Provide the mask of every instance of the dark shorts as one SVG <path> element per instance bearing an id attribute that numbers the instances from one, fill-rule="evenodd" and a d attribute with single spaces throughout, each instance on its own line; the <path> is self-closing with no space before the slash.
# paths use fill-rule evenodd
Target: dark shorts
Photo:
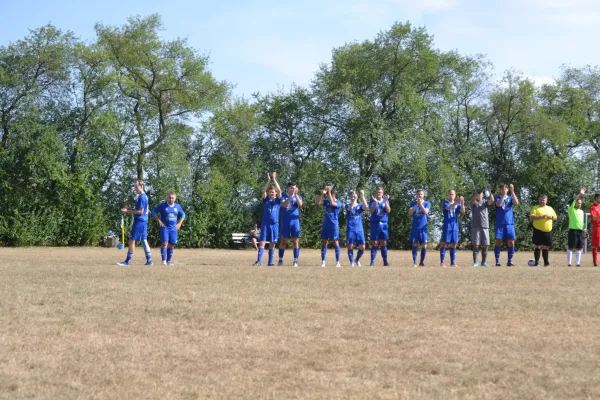
<path id="1" fill-rule="evenodd" d="M 263 242 L 277 243 L 278 239 L 279 231 L 279 224 L 277 223 L 262 222 L 261 226 L 261 230 L 259 238 L 260 241 Z"/>
<path id="2" fill-rule="evenodd" d="M 300 224 L 299 220 L 293 220 L 291 221 L 282 221 L 280 228 L 280 238 L 300 238 Z"/>
<path id="3" fill-rule="evenodd" d="M 534 245 L 539 246 L 546 246 L 550 247 L 552 244 L 552 232 L 545 232 L 538 230 L 534 228 L 533 230 L 533 234 L 532 241 Z"/>
<path id="4" fill-rule="evenodd" d="M 582 230 L 570 229 L 569 228 L 568 235 L 568 248 L 571 249 L 582 249 L 584 246 L 584 234 Z"/>

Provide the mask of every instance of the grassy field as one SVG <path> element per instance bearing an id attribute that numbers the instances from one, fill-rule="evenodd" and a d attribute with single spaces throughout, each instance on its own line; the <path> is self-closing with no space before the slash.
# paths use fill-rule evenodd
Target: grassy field
<path id="1" fill-rule="evenodd" d="M 254 251 L 176 250 L 176 267 L 143 267 L 143 253 L 137 252 L 131 269 L 113 266 L 126 254 L 113 249 L 91 248 L 2 248 L 0 267 L 0 398 L 21 399 L 100 398 L 104 399 L 289 398 L 564 399 L 600 399 L 600 268 L 591 267 L 589 254 L 585 255 L 583 268 L 566 268 L 564 253 L 551 253 L 552 268 L 526 268 L 530 253 L 516 253 L 517 268 L 470 268 L 470 252 L 460 252 L 458 268 L 439 268 L 437 251 L 428 254 L 428 267 L 413 269 L 409 252 L 390 252 L 391 267 L 383 267 L 350 269 L 344 253 L 342 269 L 333 268 L 333 251 L 328 251 L 329 268 L 319 268 L 319 251 L 302 250 L 300 268 L 252 267 Z"/>

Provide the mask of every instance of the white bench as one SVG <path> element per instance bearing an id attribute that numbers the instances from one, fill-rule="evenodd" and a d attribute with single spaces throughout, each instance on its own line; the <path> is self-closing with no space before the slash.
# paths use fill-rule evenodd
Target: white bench
<path id="1" fill-rule="evenodd" d="M 244 246 L 252 243 L 251 239 L 251 235 L 248 233 L 232 233 L 232 242 L 235 244 L 244 245 Z M 264 243 L 268 243 L 270 242 L 266 242 Z M 259 242 L 258 239 L 257 242 Z"/>

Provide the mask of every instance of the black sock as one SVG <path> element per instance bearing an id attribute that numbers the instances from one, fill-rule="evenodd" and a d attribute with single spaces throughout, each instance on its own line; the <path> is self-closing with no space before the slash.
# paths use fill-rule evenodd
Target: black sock
<path id="1" fill-rule="evenodd" d="M 544 261 L 545 265 L 549 265 L 549 251 L 548 249 L 544 249 L 542 250 L 542 254 Z"/>
<path id="2" fill-rule="evenodd" d="M 482 250 L 482 263 L 486 263 L 487 259 L 488 249 L 487 247 L 483 247 Z"/>
<path id="3" fill-rule="evenodd" d="M 480 248 L 476 247 L 474 248 L 473 249 L 473 262 L 474 264 L 477 263 L 478 253 L 479 253 L 479 249 Z"/>
<path id="4" fill-rule="evenodd" d="M 540 254 L 540 250 L 541 249 L 537 248 L 534 250 L 534 254 L 535 264 L 537 265 L 539 262 Z"/>

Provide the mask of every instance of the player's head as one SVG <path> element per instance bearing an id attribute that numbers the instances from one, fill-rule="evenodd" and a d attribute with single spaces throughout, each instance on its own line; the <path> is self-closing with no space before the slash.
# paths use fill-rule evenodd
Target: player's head
<path id="1" fill-rule="evenodd" d="M 596 193 L 594 197 L 594 203 L 599 204 L 600 204 L 600 193 Z"/>
<path id="2" fill-rule="evenodd" d="M 448 191 L 448 200 L 452 202 L 454 201 L 456 197 L 456 193 L 455 190 L 452 189 Z"/>
<path id="3" fill-rule="evenodd" d="M 423 189 L 418 189 L 416 192 L 416 198 L 419 199 L 424 199 L 425 195 L 425 193 Z"/>
<path id="4" fill-rule="evenodd" d="M 576 200 L 575 204 L 575 208 L 577 209 L 581 209 L 582 205 L 582 199 L 580 198 Z"/>
<path id="5" fill-rule="evenodd" d="M 268 190 L 268 194 L 269 198 L 274 199 L 276 196 L 276 192 L 277 194 L 275 187 L 271 186 L 270 186 Z"/>
<path id="6" fill-rule="evenodd" d="M 142 180 L 136 180 L 134 184 L 134 189 L 137 194 L 140 194 L 144 192 L 144 181 Z"/>
<path id="7" fill-rule="evenodd" d="M 171 206 L 175 203 L 176 199 L 176 195 L 175 192 L 169 192 L 167 198 L 167 203 Z"/>
<path id="8" fill-rule="evenodd" d="M 546 206 L 548 198 L 547 195 L 543 194 L 539 196 L 539 205 L 542 207 Z"/>
<path id="9" fill-rule="evenodd" d="M 287 185 L 287 192 L 289 196 L 293 195 L 297 187 L 295 183 L 289 182 Z"/>
<path id="10" fill-rule="evenodd" d="M 349 192 L 349 197 L 351 200 L 352 201 L 356 201 L 358 198 L 357 192 L 353 190 L 352 190 L 350 191 Z"/>
<path id="11" fill-rule="evenodd" d="M 377 200 L 381 200 L 382 199 L 384 194 L 384 190 L 383 187 L 377 187 L 375 192 L 375 196 Z"/>
<path id="12" fill-rule="evenodd" d="M 499 190 L 501 194 L 507 194 L 508 192 L 508 185 L 504 183 L 500 183 L 499 186 Z"/>

